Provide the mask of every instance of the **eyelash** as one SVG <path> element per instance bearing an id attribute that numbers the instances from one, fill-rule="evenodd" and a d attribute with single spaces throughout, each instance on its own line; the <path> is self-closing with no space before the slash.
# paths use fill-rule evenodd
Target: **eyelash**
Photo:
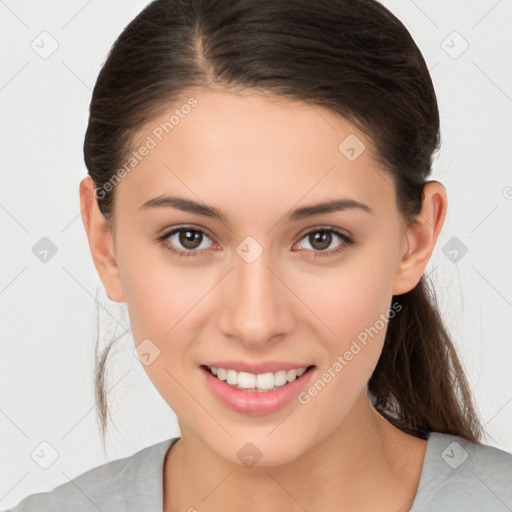
<path id="1" fill-rule="evenodd" d="M 195 227 L 181 226 L 181 227 L 172 229 L 160 236 L 156 239 L 165 249 L 180 257 L 196 256 L 201 254 L 207 249 L 182 251 L 175 248 L 167 243 L 167 239 L 172 235 L 186 230 L 198 233 L 212 239 L 204 230 Z M 329 227 L 329 228 L 320 227 L 311 230 L 303 234 L 299 240 L 301 240 L 310 234 L 320 232 L 329 233 L 333 233 L 343 240 L 344 243 L 339 246 L 338 248 L 327 251 L 315 251 L 307 250 L 307 252 L 312 252 L 311 257 L 327 257 L 336 255 L 346 247 L 354 246 L 356 242 L 351 238 L 334 228 Z"/>

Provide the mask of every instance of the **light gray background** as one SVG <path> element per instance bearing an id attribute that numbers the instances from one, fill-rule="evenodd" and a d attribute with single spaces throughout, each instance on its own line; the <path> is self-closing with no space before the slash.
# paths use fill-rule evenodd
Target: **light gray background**
<path id="1" fill-rule="evenodd" d="M 155 389 L 134 354 L 129 331 L 113 352 L 107 375 L 107 388 L 114 425 L 110 425 L 105 455 L 100 442 L 93 393 L 93 352 L 98 291 L 102 344 L 130 327 L 125 308 L 108 300 L 93 264 L 80 215 L 78 185 L 86 171 L 81 154 L 91 92 L 101 65 L 114 39 L 147 2 L 143 0 L 78 0 L 28 1 L 0 0 L 0 37 L 2 47 L 0 73 L 1 143 L 0 214 L 2 239 L 0 255 L 0 318 L 1 340 L 0 375 L 0 509 L 11 507 L 27 495 L 49 489 L 107 461 L 127 456 L 144 447 L 179 434 L 174 415 Z M 512 315 L 511 238 L 512 200 L 511 144 L 512 76 L 510 60 L 512 11 L 511 0 L 387 0 L 382 2 L 404 22 L 420 47 L 431 70 L 440 106 L 443 142 L 432 177 L 444 183 L 450 200 L 447 219 L 429 267 L 444 316 L 462 358 L 488 434 L 487 443 L 512 452 L 512 343 L 510 330 Z M 45 236 L 57 247 L 57 253 L 43 264 L 31 250 Z M 51 47 L 51 38 L 39 35 L 46 30 L 59 45 L 54 53 L 44 60 L 30 45 Z M 43 441 L 55 448 L 58 459 L 47 469 L 42 469 L 41 448 L 49 462 L 53 452 Z M 466 255 L 453 243 L 454 236 L 468 249 Z"/>

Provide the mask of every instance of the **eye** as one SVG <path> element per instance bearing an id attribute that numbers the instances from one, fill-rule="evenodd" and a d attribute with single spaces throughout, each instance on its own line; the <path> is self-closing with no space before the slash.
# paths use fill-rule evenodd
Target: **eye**
<path id="1" fill-rule="evenodd" d="M 165 233 L 157 238 L 157 241 L 163 245 L 168 250 L 179 256 L 195 256 L 202 253 L 209 246 L 203 243 L 205 238 L 211 239 L 206 233 L 206 232 L 198 228 L 182 226 Z M 182 246 L 184 250 L 180 249 Z"/>
<path id="2" fill-rule="evenodd" d="M 164 248 L 179 256 L 196 256 L 201 254 L 207 249 L 212 247 L 205 243 L 205 239 L 212 240 L 207 233 L 200 228 L 192 227 L 182 226 L 171 230 L 158 237 L 157 241 L 162 244 Z M 312 257 L 323 256 L 331 256 L 338 253 L 348 246 L 354 245 L 355 241 L 343 233 L 334 228 L 324 228 L 322 227 L 311 230 L 301 237 L 300 241 L 306 239 L 312 248 L 307 251 Z M 343 242 L 335 248 L 330 250 L 326 250 L 337 238 Z"/>
<path id="3" fill-rule="evenodd" d="M 316 228 L 306 233 L 301 239 L 302 240 L 306 239 L 311 247 L 313 257 L 322 256 L 331 256 L 336 254 L 343 250 L 346 246 L 350 246 L 355 243 L 351 238 L 334 228 Z M 337 239 L 335 238 L 341 239 L 343 243 L 339 244 L 336 248 L 329 250 L 325 250 Z"/>

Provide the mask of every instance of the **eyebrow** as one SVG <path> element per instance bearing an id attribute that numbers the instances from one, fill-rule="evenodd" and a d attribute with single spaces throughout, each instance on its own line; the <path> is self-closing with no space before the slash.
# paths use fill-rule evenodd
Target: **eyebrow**
<path id="1" fill-rule="evenodd" d="M 216 219 L 222 222 L 227 222 L 226 216 L 216 208 L 188 199 L 182 197 L 162 195 L 146 201 L 139 209 L 143 210 L 151 208 L 172 207 L 183 211 Z M 359 209 L 374 215 L 372 208 L 367 205 L 352 199 L 342 198 L 298 208 L 294 210 L 284 218 L 288 221 L 297 221 L 312 216 L 353 209 Z"/>

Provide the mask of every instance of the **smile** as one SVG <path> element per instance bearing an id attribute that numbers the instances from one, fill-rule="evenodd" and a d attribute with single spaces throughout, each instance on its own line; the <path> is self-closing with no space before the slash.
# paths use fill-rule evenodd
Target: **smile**
<path id="1" fill-rule="evenodd" d="M 283 370 L 279 370 L 275 372 L 268 372 L 259 374 L 255 374 L 247 372 L 238 372 L 232 369 L 219 368 L 215 367 L 207 367 L 213 375 L 220 380 L 225 382 L 236 389 L 250 391 L 258 391 L 262 392 L 272 390 L 292 382 L 304 374 L 309 367 L 305 367 L 297 369 Z"/>
<path id="2" fill-rule="evenodd" d="M 200 369 L 207 387 L 220 404 L 238 413 L 250 415 L 259 415 L 270 414 L 280 410 L 294 401 L 309 383 L 316 369 L 316 365 L 262 373 L 253 373 L 215 366 L 200 365 Z"/>

